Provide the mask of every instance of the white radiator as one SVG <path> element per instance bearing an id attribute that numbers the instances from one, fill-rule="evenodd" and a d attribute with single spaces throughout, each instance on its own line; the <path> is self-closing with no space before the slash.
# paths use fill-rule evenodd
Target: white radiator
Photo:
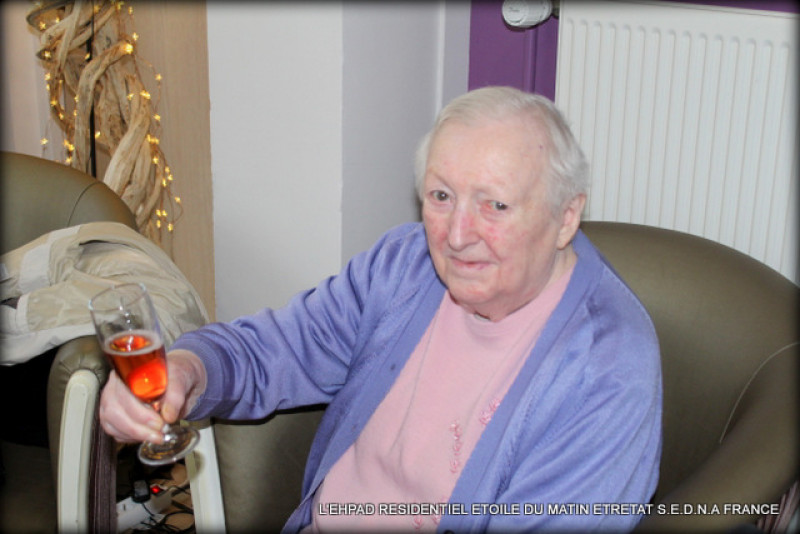
<path id="1" fill-rule="evenodd" d="M 588 156 L 592 169 L 592 182 L 585 219 L 633 222 L 675 229 L 713 239 L 755 257 L 798 283 L 797 243 L 798 235 L 797 200 L 798 196 L 797 15 L 792 14 L 659 2 L 630 1 L 602 2 L 562 0 L 560 9 L 556 99 Z"/>

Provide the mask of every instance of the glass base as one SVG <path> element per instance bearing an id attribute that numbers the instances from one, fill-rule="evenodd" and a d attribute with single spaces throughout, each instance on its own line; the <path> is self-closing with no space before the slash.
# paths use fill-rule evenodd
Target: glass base
<path id="1" fill-rule="evenodd" d="M 192 428 L 175 425 L 164 429 L 165 441 L 161 444 L 156 444 L 148 442 L 143 442 L 140 446 L 138 452 L 138 458 L 144 464 L 152 466 L 166 465 L 177 461 L 184 457 L 193 450 L 199 440 L 199 433 Z"/>

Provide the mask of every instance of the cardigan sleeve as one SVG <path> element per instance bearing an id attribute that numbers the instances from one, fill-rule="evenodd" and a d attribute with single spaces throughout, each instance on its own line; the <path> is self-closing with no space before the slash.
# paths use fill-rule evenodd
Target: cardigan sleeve
<path id="1" fill-rule="evenodd" d="M 354 257 L 339 274 L 326 279 L 315 288 L 299 293 L 283 308 L 275 310 L 267 308 L 255 314 L 241 317 L 229 323 L 214 323 L 182 336 L 172 347 L 192 351 L 200 357 L 206 367 L 208 386 L 187 418 L 194 419 L 215 416 L 236 419 L 262 418 L 276 410 L 329 402 L 347 379 L 349 368 L 362 340 L 402 286 L 407 267 L 424 252 L 424 235 L 416 225 L 403 225 L 385 234 L 373 248 Z"/>

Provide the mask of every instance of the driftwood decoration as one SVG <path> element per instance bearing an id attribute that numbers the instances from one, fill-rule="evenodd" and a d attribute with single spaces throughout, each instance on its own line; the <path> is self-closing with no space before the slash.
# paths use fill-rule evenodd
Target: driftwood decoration
<path id="1" fill-rule="evenodd" d="M 132 7 L 124 6 L 124 2 L 104 0 L 53 0 L 36 4 L 27 17 L 28 24 L 39 34 L 40 48 L 37 54 L 44 68 L 51 114 L 65 135 L 66 164 L 89 173 L 92 159 L 92 144 L 107 151 L 111 158 L 101 179 L 121 197 L 135 215 L 139 231 L 155 242 L 161 244 L 163 231 L 171 232 L 181 213 L 180 198 L 171 195 L 172 174 L 160 148 L 157 133 L 161 122 L 150 96 L 143 83 L 139 67 L 143 62 L 136 54 L 136 34 L 125 33 L 124 18 L 132 15 Z M 160 76 L 155 73 L 154 78 L 160 87 Z"/>

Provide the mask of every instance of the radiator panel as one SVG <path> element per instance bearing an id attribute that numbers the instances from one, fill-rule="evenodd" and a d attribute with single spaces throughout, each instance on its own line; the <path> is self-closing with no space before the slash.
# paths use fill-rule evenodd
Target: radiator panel
<path id="1" fill-rule="evenodd" d="M 587 2 L 563 0 L 560 10 L 556 102 L 564 112 L 592 164 L 592 185 L 584 218 L 591 220 L 612 220 L 640 223 L 680 230 L 713 239 L 755 257 L 797 283 L 797 87 L 795 14 L 657 2 Z"/>

